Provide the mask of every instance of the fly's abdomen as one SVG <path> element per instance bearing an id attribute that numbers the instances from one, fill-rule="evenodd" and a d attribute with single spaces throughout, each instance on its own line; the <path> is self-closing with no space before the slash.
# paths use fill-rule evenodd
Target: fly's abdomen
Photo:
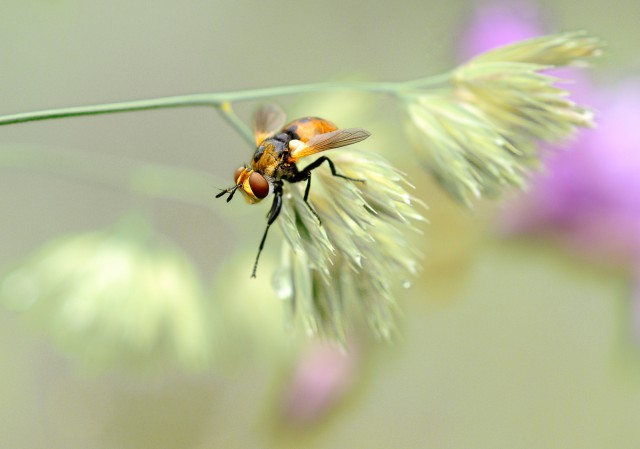
<path id="1" fill-rule="evenodd" d="M 331 132 L 338 129 L 336 125 L 330 121 L 316 117 L 303 117 L 305 118 L 298 119 L 290 123 L 283 128 L 283 132 L 284 132 L 290 135 L 295 139 L 306 142 L 316 135 Z"/>

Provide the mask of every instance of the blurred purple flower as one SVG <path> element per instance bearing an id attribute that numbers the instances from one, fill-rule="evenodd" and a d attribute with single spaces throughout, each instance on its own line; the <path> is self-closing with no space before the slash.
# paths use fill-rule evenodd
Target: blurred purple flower
<path id="1" fill-rule="evenodd" d="M 283 417 L 289 425 L 300 426 L 309 425 L 318 421 L 334 408 L 347 392 L 351 389 L 357 369 L 359 358 L 357 349 L 352 347 L 347 349 L 339 345 L 325 342 L 315 342 L 304 351 L 293 372 L 285 391 L 283 405 Z"/>
<path id="2" fill-rule="evenodd" d="M 553 74 L 574 81 L 570 88 L 572 97 L 590 105 L 596 112 L 597 129 L 582 131 L 575 141 L 545 158 L 545 173 L 533 176 L 530 193 L 509 205 L 502 219 L 503 230 L 513 233 L 542 232 L 555 237 L 575 251 L 598 261 L 617 265 L 636 273 L 633 317 L 637 341 L 640 339 L 640 76 L 608 89 L 594 89 L 587 78 L 574 71 Z M 545 30 L 534 4 L 505 3 L 485 7 L 477 11 L 473 20 L 469 25 L 460 50 L 466 58 L 486 50 L 519 39 L 540 35 Z"/>
<path id="3" fill-rule="evenodd" d="M 614 260 L 626 262 L 640 260 L 640 157 L 640 134 L 636 131 L 640 121 L 640 80 L 634 80 L 605 91 L 596 91 L 585 77 L 579 78 L 579 71 L 553 74 L 573 80 L 570 89 L 573 96 L 590 105 L 596 110 L 598 127 L 594 130 L 585 130 L 566 148 L 549 155 L 545 162 L 546 171 L 532 178 L 531 193 L 511 206 L 505 218 L 506 229 L 513 232 L 543 231 L 559 236 L 574 248 Z M 533 4 L 521 3 L 497 3 L 478 10 L 462 42 L 461 53 L 468 57 L 497 46 L 510 43 L 514 40 L 541 35 L 546 28 L 540 21 L 541 16 Z"/>
<path id="4" fill-rule="evenodd" d="M 475 10 L 471 19 L 465 28 L 460 44 L 460 54 L 465 59 L 469 59 L 485 51 L 521 40 L 543 35 L 545 31 L 541 24 L 540 15 L 537 8 L 531 3 L 517 1 L 508 3 L 508 2 L 489 4 Z"/>
<path id="5" fill-rule="evenodd" d="M 640 124 L 640 80 L 632 80 L 602 93 L 590 103 L 596 106 L 598 115 L 598 129 L 583 132 L 577 141 L 566 151 L 560 151 L 547 158 L 546 164 L 548 172 L 533 179 L 531 194 L 518 205 L 514 204 L 505 217 L 507 230 L 520 232 L 542 230 L 559 237 L 576 250 L 616 264 L 633 265 L 640 262 L 640 150 L 640 134 L 637 129 Z"/>

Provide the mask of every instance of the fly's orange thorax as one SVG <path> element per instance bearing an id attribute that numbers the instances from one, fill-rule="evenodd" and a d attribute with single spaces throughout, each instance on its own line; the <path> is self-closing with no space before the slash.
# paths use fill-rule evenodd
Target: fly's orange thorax
<path id="1" fill-rule="evenodd" d="M 278 167 L 283 161 L 288 149 L 283 142 L 273 139 L 267 139 L 260 144 L 255 153 L 251 165 L 252 169 L 264 175 L 272 178 L 276 175 L 276 171 Z"/>

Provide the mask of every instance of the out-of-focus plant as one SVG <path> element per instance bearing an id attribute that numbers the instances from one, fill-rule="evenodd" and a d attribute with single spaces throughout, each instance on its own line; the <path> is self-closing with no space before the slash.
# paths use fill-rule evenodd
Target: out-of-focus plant
<path id="1" fill-rule="evenodd" d="M 341 345 L 316 342 L 307 347 L 288 377 L 281 399 L 280 407 L 281 417 L 288 426 L 304 427 L 315 423 L 333 408 L 351 388 L 359 373 L 359 358 L 358 349 L 350 345 L 348 352 Z"/>
<path id="2" fill-rule="evenodd" d="M 510 234 L 537 233 L 551 237 L 582 257 L 622 269 L 637 280 L 633 283 L 635 290 L 631 298 L 634 339 L 640 341 L 640 318 L 637 312 L 640 308 L 637 277 L 640 270 L 640 181 L 640 139 L 637 134 L 638 114 L 640 107 L 640 78 L 635 77 L 615 86 L 608 86 L 592 93 L 593 102 L 598 108 L 600 119 L 598 128 L 586 133 L 565 151 L 547 157 L 548 173 L 533 179 L 531 192 L 523 200 L 510 202 L 502 218 L 502 230 Z"/>
<path id="3" fill-rule="evenodd" d="M 515 232 L 543 231 L 556 236 L 563 242 L 583 254 L 611 263 L 628 265 L 640 262 L 640 166 L 640 158 L 637 150 L 640 144 L 640 139 L 637 134 L 637 112 L 640 107 L 640 80 L 631 79 L 623 83 L 593 92 L 593 104 L 598 106 L 600 117 L 598 128 L 587 132 L 570 147 L 563 151 L 548 157 L 547 174 L 534 178 L 531 191 L 523 201 L 513 205 L 504 218 L 505 229 Z"/>
<path id="4" fill-rule="evenodd" d="M 577 127 L 592 126 L 592 113 L 566 98 L 567 92 L 555 85 L 558 79 L 543 72 L 552 68 L 581 63 L 600 52 L 597 40 L 580 33 L 566 33 L 529 40 L 492 50 L 474 58 L 453 72 L 449 88 L 408 97 L 409 114 L 420 133 L 415 140 L 427 158 L 424 163 L 446 190 L 456 198 L 466 203 L 483 195 L 495 197 L 508 185 L 523 186 L 529 170 L 539 164 L 537 142 L 543 141 L 551 142 L 570 137 Z"/>
<path id="5" fill-rule="evenodd" d="M 187 257 L 169 241 L 156 235 L 138 218 L 128 218 L 115 229 L 62 236 L 49 243 L 8 272 L 0 285 L 0 302 L 11 310 L 25 313 L 29 321 L 36 327 L 45 331 L 67 352 L 82 359 L 88 366 L 101 367 L 115 365 L 144 370 L 171 360 L 189 369 L 202 369 L 211 362 L 214 321 L 199 279 Z"/>
<path id="6" fill-rule="evenodd" d="M 544 158 L 545 171 L 533 177 L 530 190 L 526 195 L 519 195 L 516 201 L 509 201 L 501 218 L 501 229 L 512 235 L 518 235 L 535 233 L 550 236 L 575 253 L 594 261 L 622 268 L 636 277 L 640 266 L 640 147 L 640 137 L 637 131 L 640 106 L 640 78 L 636 75 L 626 74 L 626 80 L 600 87 L 577 72 L 570 75 L 575 81 L 573 96 L 589 103 L 599 114 L 597 129 L 583 131 L 571 144 L 550 153 Z M 520 39 L 538 36 L 544 33 L 544 24 L 534 5 L 520 2 L 516 4 L 498 3 L 477 11 L 462 43 L 462 53 L 465 58 Z M 636 339 L 640 340 L 640 301 L 636 282 L 632 308 Z"/>
<path id="7" fill-rule="evenodd" d="M 567 92 L 556 85 L 559 80 L 546 72 L 557 67 L 580 64 L 601 53 L 600 41 L 581 32 L 570 32 L 528 40 L 488 52 L 445 74 L 404 82 L 354 82 L 313 84 L 231 92 L 199 94 L 15 114 L 0 117 L 0 126 L 39 120 L 165 108 L 200 106 L 214 107 L 252 146 L 254 142 L 251 130 L 234 113 L 234 103 L 314 92 L 351 91 L 385 95 L 395 99 L 407 114 L 409 127 L 416 139 L 420 162 L 454 198 L 468 205 L 474 197 L 499 195 L 507 186 L 521 186 L 528 171 L 538 163 L 537 141 L 555 141 L 568 137 L 579 127 L 593 125 L 590 110 L 567 99 Z M 353 321 L 365 319 L 382 339 L 389 337 L 393 329 L 393 285 L 406 284 L 417 270 L 417 254 L 406 238 L 407 231 L 423 220 L 417 207 L 422 204 L 410 194 L 404 175 L 379 156 L 365 152 L 334 150 L 332 157 L 338 171 L 365 183 L 347 182 L 319 169 L 309 198 L 317 214 L 317 218 L 305 203 L 299 185 L 286 185 L 283 208 L 279 221 L 286 238 L 282 261 L 274 282 L 277 295 L 286 300 L 307 331 L 343 340 Z M 133 276 L 142 279 L 150 272 L 162 286 L 187 262 L 171 255 L 168 270 L 157 270 L 150 259 L 131 264 L 128 258 L 140 253 L 139 247 L 127 244 L 120 260 L 132 270 L 122 277 L 124 283 Z M 196 190 L 201 193 L 201 183 L 192 184 L 186 177 L 172 189 L 172 183 L 163 184 L 162 195 L 192 201 Z M 73 309 L 78 303 L 52 294 L 39 296 L 39 302 Z M 60 251 L 58 243 L 24 265 L 40 272 L 49 253 Z M 106 292 L 88 289 L 87 297 L 97 298 L 93 312 L 102 308 L 104 298 L 118 296 L 112 288 Z M 79 267 L 104 255 L 96 248 L 75 259 Z M 67 291 L 77 291 L 82 282 L 93 279 L 69 276 Z M 168 292 L 173 296 L 197 296 L 192 288 Z M 174 329 L 179 315 L 166 314 L 167 329 Z M 120 289 L 120 298 L 112 301 L 123 301 L 128 295 Z M 146 320 L 144 314 L 134 313 L 135 319 Z M 141 299 L 154 296 L 144 289 Z M 170 167 L 165 173 L 170 179 L 173 175 Z M 6 301 L 16 303 L 9 292 Z M 63 246 L 75 244 L 72 237 Z M 4 284 L 11 286 L 10 278 L 5 278 Z"/>

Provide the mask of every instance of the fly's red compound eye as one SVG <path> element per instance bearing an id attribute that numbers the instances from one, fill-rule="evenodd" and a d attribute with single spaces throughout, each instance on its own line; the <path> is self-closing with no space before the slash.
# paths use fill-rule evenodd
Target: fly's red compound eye
<path id="1" fill-rule="evenodd" d="M 264 176 L 254 171 L 249 178 L 249 185 L 253 193 L 257 198 L 262 199 L 266 197 L 269 193 L 270 188 L 269 183 Z"/>
<path id="2" fill-rule="evenodd" d="M 245 167 L 239 167 L 234 173 L 234 178 L 233 178 L 235 183 L 238 184 L 238 179 L 245 169 Z"/>

